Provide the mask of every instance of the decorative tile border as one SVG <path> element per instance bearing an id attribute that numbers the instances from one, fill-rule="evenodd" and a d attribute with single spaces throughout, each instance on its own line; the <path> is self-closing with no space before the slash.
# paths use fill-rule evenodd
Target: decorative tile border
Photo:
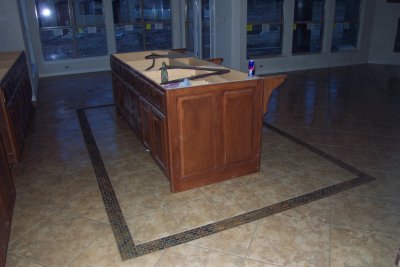
<path id="1" fill-rule="evenodd" d="M 109 220 L 111 224 L 116 241 L 122 260 L 126 260 L 160 250 L 178 245 L 235 227 L 293 208 L 327 197 L 340 192 L 363 184 L 373 180 L 374 178 L 310 145 L 283 131 L 265 122 L 265 126 L 284 137 L 302 146 L 346 170 L 358 176 L 357 177 L 334 185 L 265 207 L 227 219 L 196 228 L 156 240 L 141 244 L 135 245 L 134 241 L 126 222 L 108 175 L 85 113 L 85 109 L 92 109 L 113 106 L 115 105 L 106 105 L 83 108 L 77 110 L 79 120 L 83 134 L 96 176 Z"/>

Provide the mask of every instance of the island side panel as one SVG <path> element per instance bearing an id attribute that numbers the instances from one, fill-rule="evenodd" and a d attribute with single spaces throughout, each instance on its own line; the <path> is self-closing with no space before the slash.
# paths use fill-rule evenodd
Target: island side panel
<path id="1" fill-rule="evenodd" d="M 167 92 L 170 146 L 171 170 L 171 191 L 177 192 L 252 173 L 257 172 L 259 168 L 262 112 L 262 80 L 253 80 L 230 83 L 219 84 L 175 90 Z"/>
<path id="2" fill-rule="evenodd" d="M 244 86 L 243 88 L 234 90 L 222 90 L 222 119 L 221 121 L 223 125 L 222 129 L 223 138 L 222 142 L 223 148 L 223 165 L 231 168 L 233 164 L 239 168 L 241 164 L 247 165 L 253 162 L 255 166 L 259 165 L 260 144 L 260 138 L 258 138 L 260 134 L 262 119 L 262 108 L 260 99 L 262 99 L 261 80 L 249 87 Z"/>

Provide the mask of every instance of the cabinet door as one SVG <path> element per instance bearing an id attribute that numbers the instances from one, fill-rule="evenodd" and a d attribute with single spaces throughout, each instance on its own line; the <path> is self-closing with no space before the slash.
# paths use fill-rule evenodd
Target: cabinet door
<path id="1" fill-rule="evenodd" d="M 168 154 L 167 149 L 167 140 L 166 119 L 165 115 L 164 115 L 154 108 L 152 108 L 151 121 L 151 132 L 152 146 L 151 153 L 156 162 L 157 162 L 163 171 L 167 173 L 167 158 Z"/>
<path id="2" fill-rule="evenodd" d="M 167 119 L 175 119 L 174 127 L 171 131 L 174 147 L 172 152 L 174 156 L 173 162 L 175 175 L 181 179 L 187 179 L 197 180 L 207 175 L 216 171 L 217 166 L 218 146 L 219 140 L 217 139 L 219 130 L 218 126 L 220 122 L 217 104 L 217 94 L 210 92 L 205 93 L 191 94 L 186 94 L 176 97 L 176 114 Z"/>
<path id="3" fill-rule="evenodd" d="M 143 98 L 141 96 L 139 105 L 140 105 L 141 129 L 141 136 L 143 145 L 148 149 L 151 150 L 152 145 L 151 140 L 152 142 L 151 125 L 151 119 L 152 113 L 150 104 Z"/>
<path id="4" fill-rule="evenodd" d="M 121 81 L 119 80 L 115 74 L 112 74 L 113 90 L 113 92 L 114 102 L 118 109 L 121 108 L 122 104 L 122 95 L 123 89 Z"/>
<path id="5" fill-rule="evenodd" d="M 138 93 L 134 90 L 131 87 L 130 90 L 130 95 L 131 101 L 130 99 L 131 104 L 130 109 L 130 115 L 129 115 L 132 122 L 131 125 L 136 135 L 140 138 L 141 133 L 140 132 L 140 120 L 141 122 L 140 113 L 140 97 Z"/>
<path id="6" fill-rule="evenodd" d="M 246 87 L 236 90 L 224 90 L 222 93 L 222 116 L 221 121 L 223 134 L 222 135 L 222 157 L 220 157 L 222 168 L 231 166 L 233 164 L 239 164 L 252 162 L 257 162 L 259 157 L 260 137 L 261 120 L 258 118 L 261 118 L 261 97 L 260 90 L 257 90 L 257 87 Z"/>
<path id="7" fill-rule="evenodd" d="M 12 214 L 15 198 L 15 191 L 8 163 L 3 146 L 0 139 L 0 266 L 4 266 L 6 255 L 10 230 Z"/>

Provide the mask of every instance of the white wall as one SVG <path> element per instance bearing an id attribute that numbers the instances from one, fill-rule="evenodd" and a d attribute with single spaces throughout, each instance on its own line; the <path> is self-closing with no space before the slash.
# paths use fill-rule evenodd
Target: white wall
<path id="1" fill-rule="evenodd" d="M 400 54 L 398 51 L 397 53 L 393 52 L 396 35 L 397 30 L 398 20 L 400 16 L 400 3 L 389 3 L 385 0 L 376 0 L 375 13 L 375 17 L 374 24 L 372 29 L 371 44 L 369 54 L 369 63 L 392 64 L 400 64 Z"/>
<path id="2" fill-rule="evenodd" d="M 361 20 L 358 49 L 355 51 L 337 52 L 331 53 L 331 36 L 333 28 L 333 17 L 335 4 L 334 0 L 326 1 L 325 10 L 325 20 L 323 40 L 323 48 L 321 53 L 292 55 L 291 46 L 293 30 L 292 31 L 293 20 L 294 0 L 286 0 L 284 6 L 284 23 L 283 36 L 282 55 L 264 58 L 259 58 L 255 59 L 256 65 L 256 74 L 262 74 L 291 71 L 295 70 L 327 67 L 367 63 L 369 54 L 369 45 L 371 37 L 371 29 L 373 25 L 374 15 L 375 0 L 363 0 L 361 7 Z M 217 1 L 216 13 L 217 21 L 216 33 L 217 37 L 217 52 L 215 56 L 224 58 L 224 65 L 247 72 L 246 44 L 247 0 L 231 1 L 227 0 Z"/>
<path id="3" fill-rule="evenodd" d="M 24 50 L 24 44 L 20 21 L 19 16 L 18 8 L 16 0 L 0 0 L 0 34 L 1 38 L 0 45 L 0 51 L 7 51 Z"/>

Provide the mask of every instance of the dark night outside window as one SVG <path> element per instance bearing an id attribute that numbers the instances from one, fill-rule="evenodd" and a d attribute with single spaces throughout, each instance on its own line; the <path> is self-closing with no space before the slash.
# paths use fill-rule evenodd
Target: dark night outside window
<path id="1" fill-rule="evenodd" d="M 359 26 L 360 8 L 360 0 L 336 0 L 335 11 L 334 25 L 331 51 L 351 51 L 357 49 L 357 43 Z"/>
<path id="2" fill-rule="evenodd" d="M 186 37 L 186 50 L 190 51 L 190 52 L 194 53 L 194 1 L 192 0 L 186 0 L 186 19 L 185 23 Z"/>
<path id="3" fill-rule="evenodd" d="M 295 0 L 295 8 L 293 30 L 293 36 L 292 49 L 293 53 L 314 52 L 320 52 L 322 45 L 323 22 L 324 16 L 324 0 Z"/>
<path id="4" fill-rule="evenodd" d="M 211 43 L 210 36 L 210 9 L 209 0 L 201 0 L 201 12 L 200 16 L 202 21 L 197 22 L 200 24 L 201 36 L 201 44 L 202 58 L 206 59 L 210 57 L 210 41 Z M 185 20 L 186 50 L 196 54 L 195 47 L 195 31 L 194 27 L 195 13 L 195 0 L 186 0 L 186 16 Z"/>
<path id="5" fill-rule="evenodd" d="M 247 58 L 261 57 L 264 56 L 281 54 L 282 46 L 283 13 L 283 0 L 247 0 Z"/>
<path id="6" fill-rule="evenodd" d="M 36 0 L 36 8 L 38 19 L 43 55 L 45 61 L 75 58 L 90 57 L 108 55 L 107 46 L 105 24 L 103 14 L 103 5 L 102 0 L 63 0 L 59 1 L 53 0 Z"/>
<path id="7" fill-rule="evenodd" d="M 117 53 L 126 52 L 147 50 L 160 49 L 168 49 L 172 48 L 172 36 L 171 13 L 170 4 L 169 0 L 113 0 L 113 7 L 115 34 Z"/>
<path id="8" fill-rule="evenodd" d="M 395 42 L 394 48 L 394 52 L 400 52 L 400 17 L 398 20 L 397 32 Z"/>

